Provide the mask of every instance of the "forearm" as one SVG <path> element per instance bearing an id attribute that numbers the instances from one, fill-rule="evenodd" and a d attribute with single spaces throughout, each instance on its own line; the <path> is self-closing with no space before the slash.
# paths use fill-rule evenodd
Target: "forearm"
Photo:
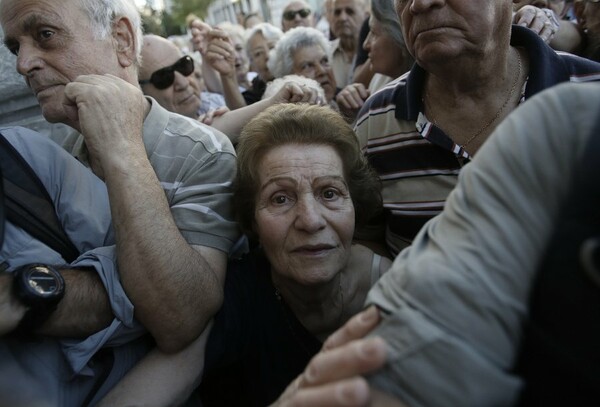
<path id="1" fill-rule="evenodd" d="M 211 92 L 223 94 L 223 88 L 220 77 L 219 73 L 207 63 L 203 61 L 201 70 L 207 90 Z"/>
<path id="2" fill-rule="evenodd" d="M 152 334 L 161 350 L 171 352 L 179 350 L 191 342 L 202 332 L 208 321 L 220 306 L 222 299 L 222 282 L 206 259 L 185 241 L 174 222 L 163 190 L 143 150 L 131 153 L 128 160 L 115 160 L 114 167 L 107 171 L 106 183 L 108 188 L 117 242 L 117 258 L 123 287 L 135 307 L 135 316 Z"/>
<path id="3" fill-rule="evenodd" d="M 210 323 L 199 338 L 183 350 L 175 354 L 166 354 L 157 349 L 154 350 L 137 364 L 110 392 L 100 403 L 97 407 L 102 407 L 119 405 L 124 406 L 158 406 L 162 407 L 180 405 L 186 400 L 200 381 L 204 366 L 204 354 L 206 343 L 212 327 L 212 323 Z"/>
<path id="4" fill-rule="evenodd" d="M 221 75 L 221 81 L 223 88 L 223 94 L 227 105 L 232 111 L 243 107 L 248 106 L 247 105 L 241 93 L 234 73 L 231 75 Z"/>
<path id="5" fill-rule="evenodd" d="M 356 67 L 353 74 L 353 83 L 362 83 L 368 89 L 370 82 L 373 77 L 375 72 L 372 69 L 372 65 L 370 59 L 367 59 L 364 63 Z"/>
<path id="6" fill-rule="evenodd" d="M 65 294 L 57 308 L 36 333 L 49 336 L 77 338 L 83 338 L 91 335 L 107 327 L 114 318 L 107 292 L 95 270 L 87 269 L 63 269 L 59 270 L 65 280 Z"/>
<path id="7" fill-rule="evenodd" d="M 232 143 L 236 143 L 238 139 L 242 129 L 250 120 L 268 107 L 275 103 L 270 99 L 265 99 L 250 105 L 242 107 L 236 110 L 230 111 L 218 117 L 213 120 L 212 126 L 219 130 L 228 136 Z"/>

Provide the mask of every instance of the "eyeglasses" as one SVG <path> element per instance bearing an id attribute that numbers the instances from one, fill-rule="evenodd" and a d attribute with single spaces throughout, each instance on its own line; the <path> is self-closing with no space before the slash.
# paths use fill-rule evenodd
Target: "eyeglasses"
<path id="1" fill-rule="evenodd" d="M 194 61 L 190 56 L 186 55 L 178 60 L 173 65 L 162 68 L 153 72 L 149 80 L 139 80 L 139 84 L 142 85 L 151 83 L 158 89 L 165 89 L 169 87 L 174 83 L 175 77 L 175 71 L 176 71 L 187 77 L 194 72 Z"/>
<path id="2" fill-rule="evenodd" d="M 301 18 L 305 18 L 309 16 L 311 12 L 311 10 L 307 8 L 303 8 L 305 9 L 295 10 L 297 11 L 291 10 L 285 11 L 283 14 L 283 18 L 286 20 L 290 21 L 294 19 L 297 14 L 299 14 Z"/>

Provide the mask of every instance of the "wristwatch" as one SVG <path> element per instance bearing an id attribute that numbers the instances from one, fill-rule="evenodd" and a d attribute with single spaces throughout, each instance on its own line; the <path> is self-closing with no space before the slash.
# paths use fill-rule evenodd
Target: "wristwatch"
<path id="1" fill-rule="evenodd" d="M 14 292 L 17 298 L 25 305 L 29 308 L 18 326 L 17 330 L 23 333 L 29 333 L 38 328 L 46 321 L 55 310 L 58 304 L 64 295 L 65 289 L 65 283 L 61 274 L 52 266 L 41 264 L 29 264 L 20 267 L 14 271 L 13 284 Z"/>

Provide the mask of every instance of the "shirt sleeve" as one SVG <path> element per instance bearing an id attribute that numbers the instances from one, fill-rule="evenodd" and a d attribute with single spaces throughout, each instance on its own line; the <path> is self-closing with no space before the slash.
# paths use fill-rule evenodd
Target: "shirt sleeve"
<path id="1" fill-rule="evenodd" d="M 517 398 L 523 381 L 513 371 L 527 310 L 528 295 L 539 263 L 552 232 L 555 219 L 566 196 L 574 171 L 594 125 L 590 117 L 596 117 L 600 104 L 599 85 L 560 85 L 531 99 L 501 124 L 475 157 L 474 161 L 462 170 L 457 188 L 450 195 L 443 213 L 426 224 L 413 243 L 396 258 L 391 269 L 370 292 L 367 302 L 381 308 L 386 314 L 374 334 L 385 338 L 389 345 L 388 364 L 369 379 L 373 385 L 395 395 L 411 406 L 442 405 L 480 406 L 485 405 L 513 405 Z"/>
<path id="2" fill-rule="evenodd" d="M 107 191 L 104 183 L 89 170 L 51 140 L 25 128 L 3 128 L 2 132 L 32 168 L 48 192 L 54 203 L 58 217 L 67 235 L 82 254 L 72 264 L 66 264 L 59 254 L 35 239 L 21 229 L 9 223 L 10 238 L 2 249 L 2 256 L 9 262 L 9 270 L 31 262 L 41 262 L 64 268 L 92 268 L 97 272 L 107 292 L 114 317 L 109 327 L 82 340 L 61 340 L 63 351 L 75 373 L 81 372 L 92 356 L 103 346 L 117 346 L 127 343 L 145 333 L 145 329 L 134 318 L 134 308 L 121 285 L 116 262 L 116 250 Z"/>
<path id="3" fill-rule="evenodd" d="M 61 343 L 64 353 L 75 373 L 83 372 L 88 362 L 97 351 L 106 346 L 115 347 L 126 344 L 148 332 L 134 317 L 134 306 L 128 298 L 120 282 L 116 261 L 116 246 L 108 246 L 94 249 L 83 254 L 69 266 L 73 268 L 85 267 L 95 269 L 99 276 L 108 295 L 114 318 L 110 325 L 106 328 L 82 340 L 63 339 Z"/>

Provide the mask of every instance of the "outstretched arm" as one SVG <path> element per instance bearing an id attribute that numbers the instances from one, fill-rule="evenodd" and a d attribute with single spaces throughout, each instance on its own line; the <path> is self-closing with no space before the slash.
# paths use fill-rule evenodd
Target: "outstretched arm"
<path id="1" fill-rule="evenodd" d="M 101 401 L 97 407 L 128 406 L 163 407 L 181 405 L 199 384 L 204 369 L 204 354 L 206 343 L 212 327 L 212 323 L 209 324 L 201 336 L 180 352 L 173 354 L 166 354 L 156 349 L 146 356 L 133 368 L 127 374 Z"/>
<path id="2" fill-rule="evenodd" d="M 325 101 L 320 97 L 317 89 L 307 86 L 303 86 L 293 81 L 289 81 L 274 95 L 271 97 L 233 111 L 228 111 L 221 115 L 213 118 L 211 123 L 207 123 L 219 130 L 227 135 L 234 144 L 237 141 L 242 129 L 250 120 L 268 107 L 280 103 L 298 103 L 321 104 Z"/>

